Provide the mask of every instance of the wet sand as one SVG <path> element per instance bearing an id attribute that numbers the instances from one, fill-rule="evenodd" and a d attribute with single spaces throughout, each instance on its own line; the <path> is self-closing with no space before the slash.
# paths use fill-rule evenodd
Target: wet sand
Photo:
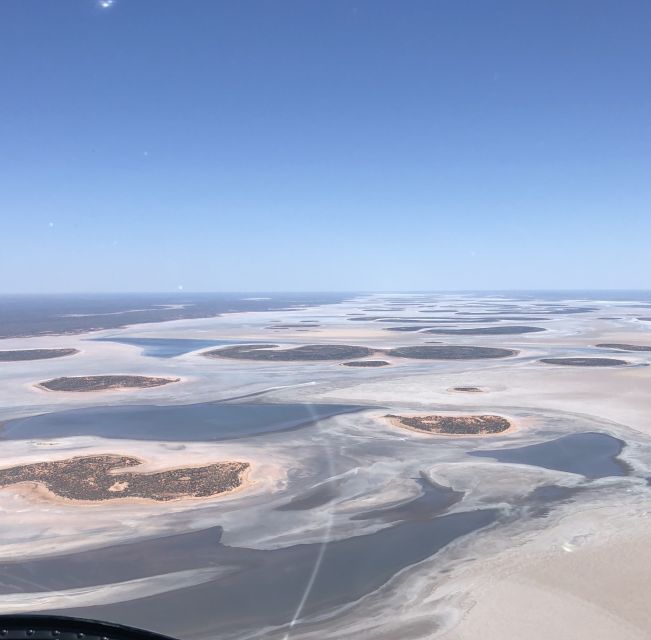
<path id="1" fill-rule="evenodd" d="M 567 515 L 563 524 L 547 531 L 541 531 L 536 540 L 530 539 L 520 547 L 497 555 L 460 573 L 457 585 L 446 594 L 450 601 L 463 602 L 464 613 L 439 636 L 444 640 L 474 640 L 479 637 L 491 640 L 520 637 L 530 640 L 548 640 L 553 637 L 568 640 L 613 640 L 647 640 L 651 623 L 646 587 L 651 570 L 650 554 L 640 552 L 651 544 L 651 536 L 644 520 L 634 524 L 620 517 L 615 509 L 604 508 L 592 513 L 583 511 Z M 567 542 L 574 534 L 576 539 L 575 543 Z M 504 601 L 510 602 L 512 606 L 502 607 Z"/>

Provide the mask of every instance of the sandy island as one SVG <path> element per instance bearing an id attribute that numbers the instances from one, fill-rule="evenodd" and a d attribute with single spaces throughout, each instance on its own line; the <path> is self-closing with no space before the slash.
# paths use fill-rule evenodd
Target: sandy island
<path id="1" fill-rule="evenodd" d="M 596 345 L 596 347 L 601 348 L 614 349 L 622 351 L 641 352 L 651 352 L 651 345 L 638 345 L 622 343 L 601 343 Z"/>
<path id="2" fill-rule="evenodd" d="M 248 486 L 247 473 L 250 467 L 249 462 L 227 461 L 196 467 L 186 467 L 154 472 L 127 471 L 124 467 L 138 467 L 143 461 L 134 457 L 108 454 L 106 455 L 73 457 L 65 460 L 35 463 L 0 469 L 0 487 L 26 483 L 34 484 L 45 489 L 49 495 L 68 501 L 90 503 L 118 499 L 138 498 L 158 502 L 194 498 L 211 497 Z"/>
<path id="3" fill-rule="evenodd" d="M 377 351 L 366 347 L 345 345 L 306 345 L 297 347 L 282 349 L 276 344 L 258 344 L 256 345 L 240 345 L 222 348 L 204 352 L 200 355 L 210 358 L 226 358 L 265 361 L 303 361 L 336 360 L 359 358 L 372 355 Z"/>
<path id="4" fill-rule="evenodd" d="M 572 357 L 560 358 L 544 358 L 539 361 L 546 364 L 555 364 L 565 366 L 590 367 L 600 367 L 621 366 L 629 364 L 627 361 L 618 359 L 610 358 L 588 357 Z"/>
<path id="5" fill-rule="evenodd" d="M 97 375 L 90 376 L 60 377 L 38 383 L 35 387 L 51 391 L 84 392 L 156 387 L 179 381 L 181 378 L 168 378 L 128 375 Z"/>
<path id="6" fill-rule="evenodd" d="M 43 359 L 49 359 L 73 355 L 79 353 L 79 350 L 75 348 L 58 348 L 53 349 L 35 349 L 13 350 L 8 350 L 0 351 L 0 362 L 21 361 L 27 361 Z"/>
<path id="7" fill-rule="evenodd" d="M 381 367 L 389 365 L 390 363 L 386 361 L 382 360 L 362 360 L 358 361 L 351 361 L 342 363 L 343 366 L 354 367 Z"/>
<path id="8" fill-rule="evenodd" d="M 501 416 L 487 414 L 458 416 L 450 415 L 421 415 L 401 416 L 388 413 L 385 418 L 394 426 L 422 433 L 433 435 L 489 435 L 505 433 L 513 429 L 512 423 L 507 419 Z"/>
<path id="9" fill-rule="evenodd" d="M 518 355 L 518 351 L 504 348 L 486 347 L 463 345 L 430 345 L 424 345 L 399 347 L 386 351 L 387 355 L 398 357 L 420 359 L 461 360 L 471 359 L 502 358 Z"/>
<path id="10" fill-rule="evenodd" d="M 358 346 L 335 344 L 313 344 L 281 349 L 278 344 L 250 344 L 224 347 L 203 352 L 200 354 L 209 358 L 227 358 L 260 361 L 280 361 L 293 362 L 308 361 L 349 360 L 381 355 L 413 359 L 450 360 L 461 360 L 503 358 L 514 356 L 518 354 L 517 350 L 501 348 L 465 345 L 419 345 L 390 348 L 373 348 Z M 348 365 L 352 366 L 385 366 L 383 365 Z M 385 362 L 378 359 L 376 362 Z"/>
<path id="11" fill-rule="evenodd" d="M 497 326 L 495 327 L 459 328 L 447 328 L 443 329 L 433 328 L 425 330 L 424 333 L 430 334 L 451 335 L 470 335 L 474 336 L 493 335 L 512 335 L 542 332 L 547 330 L 541 327 L 523 326 Z"/>

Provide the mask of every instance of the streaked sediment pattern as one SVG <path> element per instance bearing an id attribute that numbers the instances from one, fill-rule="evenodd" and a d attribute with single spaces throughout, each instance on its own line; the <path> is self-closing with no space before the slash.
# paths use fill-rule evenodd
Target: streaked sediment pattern
<path id="1" fill-rule="evenodd" d="M 0 547 L 0 613 L 55 612 L 132 624 L 187 639 L 339 640 L 344 639 L 466 640 L 489 628 L 499 595 L 510 603 L 500 610 L 499 628 L 523 629 L 517 615 L 550 597 L 546 584 L 562 584 L 572 605 L 553 599 L 554 610 L 582 629 L 609 628 L 613 616 L 622 622 L 621 638 L 642 639 L 649 608 L 634 598 L 613 598 L 596 611 L 580 604 L 595 599 L 591 585 L 600 581 L 625 594 L 627 581 L 644 580 L 645 555 L 632 552 L 651 542 L 648 525 L 651 440 L 649 324 L 641 321 L 648 298 L 512 294 L 401 294 L 263 299 L 233 304 L 215 318 L 216 300 L 194 309 L 159 311 L 146 301 L 110 302 L 106 330 L 78 334 L 91 320 L 67 319 L 56 338 L 38 321 L 33 336 L 6 340 L 1 352 L 69 350 L 75 358 L 21 359 L 0 369 L 0 436 L 4 451 L 0 480 L 3 537 Z M 148 322 L 119 329 L 130 313 Z"/>

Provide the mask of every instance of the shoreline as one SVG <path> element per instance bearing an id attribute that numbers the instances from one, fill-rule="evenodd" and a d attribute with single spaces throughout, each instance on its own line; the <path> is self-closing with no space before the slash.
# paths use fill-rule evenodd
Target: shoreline
<path id="1" fill-rule="evenodd" d="M 394 427 L 416 433 L 426 437 L 459 438 L 478 438 L 495 437 L 510 434 L 521 429 L 522 425 L 518 423 L 511 417 L 501 414 L 497 417 L 503 418 L 508 421 L 510 426 L 505 430 L 493 433 L 451 433 L 431 431 L 425 431 L 402 423 L 399 418 L 387 416 L 386 414 L 379 417 Z M 456 415 L 443 413 L 437 414 L 419 412 L 417 415 L 412 413 L 399 416 L 403 418 L 416 418 L 434 415 L 442 415 L 452 417 L 466 417 L 486 414 L 464 414 Z"/>
<path id="2" fill-rule="evenodd" d="M 99 374 L 90 376 L 63 376 L 70 379 L 93 378 L 111 377 L 140 378 L 145 378 L 151 380 L 165 380 L 157 384 L 129 385 L 96 389 L 85 389 L 81 388 L 75 389 L 51 389 L 44 385 L 47 383 L 58 379 L 55 378 L 41 382 L 32 384 L 31 387 L 38 390 L 51 393 L 102 393 L 132 391 L 147 389 L 153 389 L 167 386 L 171 384 L 187 381 L 187 377 L 182 377 L 170 378 L 155 376 L 145 376 L 137 374 Z"/>
<path id="3" fill-rule="evenodd" d="M 249 466 L 240 473 L 240 484 L 235 487 L 206 496 L 183 496 L 166 500 L 159 500 L 138 496 L 120 497 L 119 492 L 113 497 L 97 500 L 84 500 L 65 497 L 51 490 L 45 483 L 33 480 L 26 480 L 0 486 L 0 491 L 10 491 L 15 488 L 20 489 L 13 492 L 31 501 L 44 501 L 50 504 L 57 504 L 62 506 L 85 507 L 117 506 L 121 504 L 130 505 L 142 505 L 153 506 L 169 504 L 177 505 L 186 502 L 203 502 L 231 495 L 242 492 L 256 485 L 257 481 L 251 479 L 252 465 L 250 461 L 243 461 L 223 460 L 216 464 L 236 464 L 244 462 Z M 211 466 L 204 464 L 198 464 L 151 471 L 135 471 L 128 467 L 129 473 L 149 475 L 167 471 L 174 471 Z M 109 474 L 119 473 L 122 469 L 118 468 L 110 470 Z"/>

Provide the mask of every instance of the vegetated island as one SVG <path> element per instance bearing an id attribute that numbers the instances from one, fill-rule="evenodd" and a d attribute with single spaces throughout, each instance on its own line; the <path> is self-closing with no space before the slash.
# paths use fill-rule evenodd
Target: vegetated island
<path id="1" fill-rule="evenodd" d="M 644 352 L 651 351 L 651 346 L 645 345 L 635 345 L 623 343 L 602 343 L 595 346 L 601 348 L 616 349 L 616 350 L 636 352 Z"/>
<path id="2" fill-rule="evenodd" d="M 436 316 L 435 318 L 426 317 L 410 318 L 409 317 L 387 318 L 380 319 L 376 322 L 381 323 L 397 324 L 410 323 L 420 324 L 423 325 L 452 326 L 460 324 L 478 324 L 482 322 L 491 323 L 499 321 L 493 318 L 476 319 L 460 318 L 456 317 L 446 318 Z"/>
<path id="3" fill-rule="evenodd" d="M 271 330 L 292 329 L 296 329 L 315 328 L 322 326 L 318 323 L 309 323 L 302 321 L 300 323 L 272 324 L 265 328 Z"/>
<path id="4" fill-rule="evenodd" d="M 256 344 L 228 346 L 204 352 L 200 355 L 211 358 L 226 358 L 262 361 L 308 361 L 331 360 L 355 360 L 369 356 L 382 355 L 413 359 L 456 360 L 494 358 L 502 358 L 517 355 L 518 351 L 509 349 L 460 345 L 424 345 L 400 347 L 391 349 L 375 349 L 366 347 L 346 345 L 307 345 L 281 349 L 277 344 Z M 356 366 L 370 366 L 368 365 L 352 365 Z"/>
<path id="5" fill-rule="evenodd" d="M 517 355 L 519 351 L 509 349 L 490 347 L 484 347 L 461 345 L 430 345 L 408 346 L 395 348 L 386 351 L 387 355 L 391 356 L 417 359 L 452 360 L 503 358 Z"/>
<path id="6" fill-rule="evenodd" d="M 509 420 L 501 416 L 493 415 L 478 415 L 460 416 L 438 415 L 416 416 L 401 416 L 390 414 L 384 416 L 394 425 L 423 433 L 445 435 L 485 435 L 501 433 L 507 431 L 512 426 Z"/>
<path id="7" fill-rule="evenodd" d="M 432 328 L 426 330 L 422 333 L 446 335 L 514 335 L 546 331 L 546 329 L 540 327 L 524 326 L 495 326 L 493 327 L 461 328 L 453 329 L 446 329 Z"/>
<path id="8" fill-rule="evenodd" d="M 79 350 L 74 348 L 57 348 L 53 349 L 35 349 L 13 350 L 8 350 L 0 351 L 0 361 L 4 362 L 15 361 L 25 361 L 56 358 L 73 355 L 79 353 Z"/>
<path id="9" fill-rule="evenodd" d="M 45 486 L 49 491 L 62 498 L 78 501 L 102 501 L 119 498 L 140 498 L 157 501 L 166 501 L 188 498 L 208 497 L 231 491 L 242 486 L 249 462 L 224 462 L 198 467 L 181 468 L 151 473 L 126 471 L 123 467 L 134 467 L 143 463 L 137 458 L 109 454 L 105 455 L 76 457 L 64 460 L 29 464 L 0 469 L 0 487 L 26 482 L 34 483 Z"/>
<path id="10" fill-rule="evenodd" d="M 546 313 L 557 315 L 566 315 L 579 314 L 591 312 L 600 310 L 596 307 L 567 307 L 551 308 L 547 305 L 542 305 L 548 308 L 547 309 Z"/>
<path id="11" fill-rule="evenodd" d="M 380 367 L 389 365 L 390 363 L 386 361 L 382 360 L 361 360 L 357 361 L 342 362 L 343 366 L 354 367 Z"/>
<path id="12" fill-rule="evenodd" d="M 536 316 L 518 315 L 518 312 L 511 312 L 517 315 L 500 315 L 498 314 L 483 316 L 474 312 L 465 312 L 463 320 L 467 322 L 470 319 L 466 316 L 475 316 L 475 321 L 478 323 L 482 323 L 488 321 L 492 322 L 497 321 L 528 322 L 548 322 L 553 320 L 553 318 L 540 316 Z"/>
<path id="13" fill-rule="evenodd" d="M 345 345 L 306 345 L 284 349 L 280 349 L 278 344 L 256 344 L 254 345 L 239 345 L 203 352 L 202 355 L 209 358 L 226 358 L 265 361 L 308 361 L 331 360 L 346 360 L 360 358 L 372 355 L 377 351 L 366 347 Z"/>
<path id="14" fill-rule="evenodd" d="M 557 358 L 545 358 L 540 360 L 540 362 L 548 364 L 554 364 L 568 366 L 591 367 L 601 367 L 620 366 L 630 364 L 626 361 L 612 358 L 586 357 L 570 357 L 564 358 L 561 357 Z"/>
<path id="15" fill-rule="evenodd" d="M 51 391 L 84 392 L 138 388 L 147 388 L 160 386 L 179 381 L 181 378 L 168 378 L 128 375 L 94 375 L 90 376 L 60 377 L 42 382 L 35 386 Z"/>

